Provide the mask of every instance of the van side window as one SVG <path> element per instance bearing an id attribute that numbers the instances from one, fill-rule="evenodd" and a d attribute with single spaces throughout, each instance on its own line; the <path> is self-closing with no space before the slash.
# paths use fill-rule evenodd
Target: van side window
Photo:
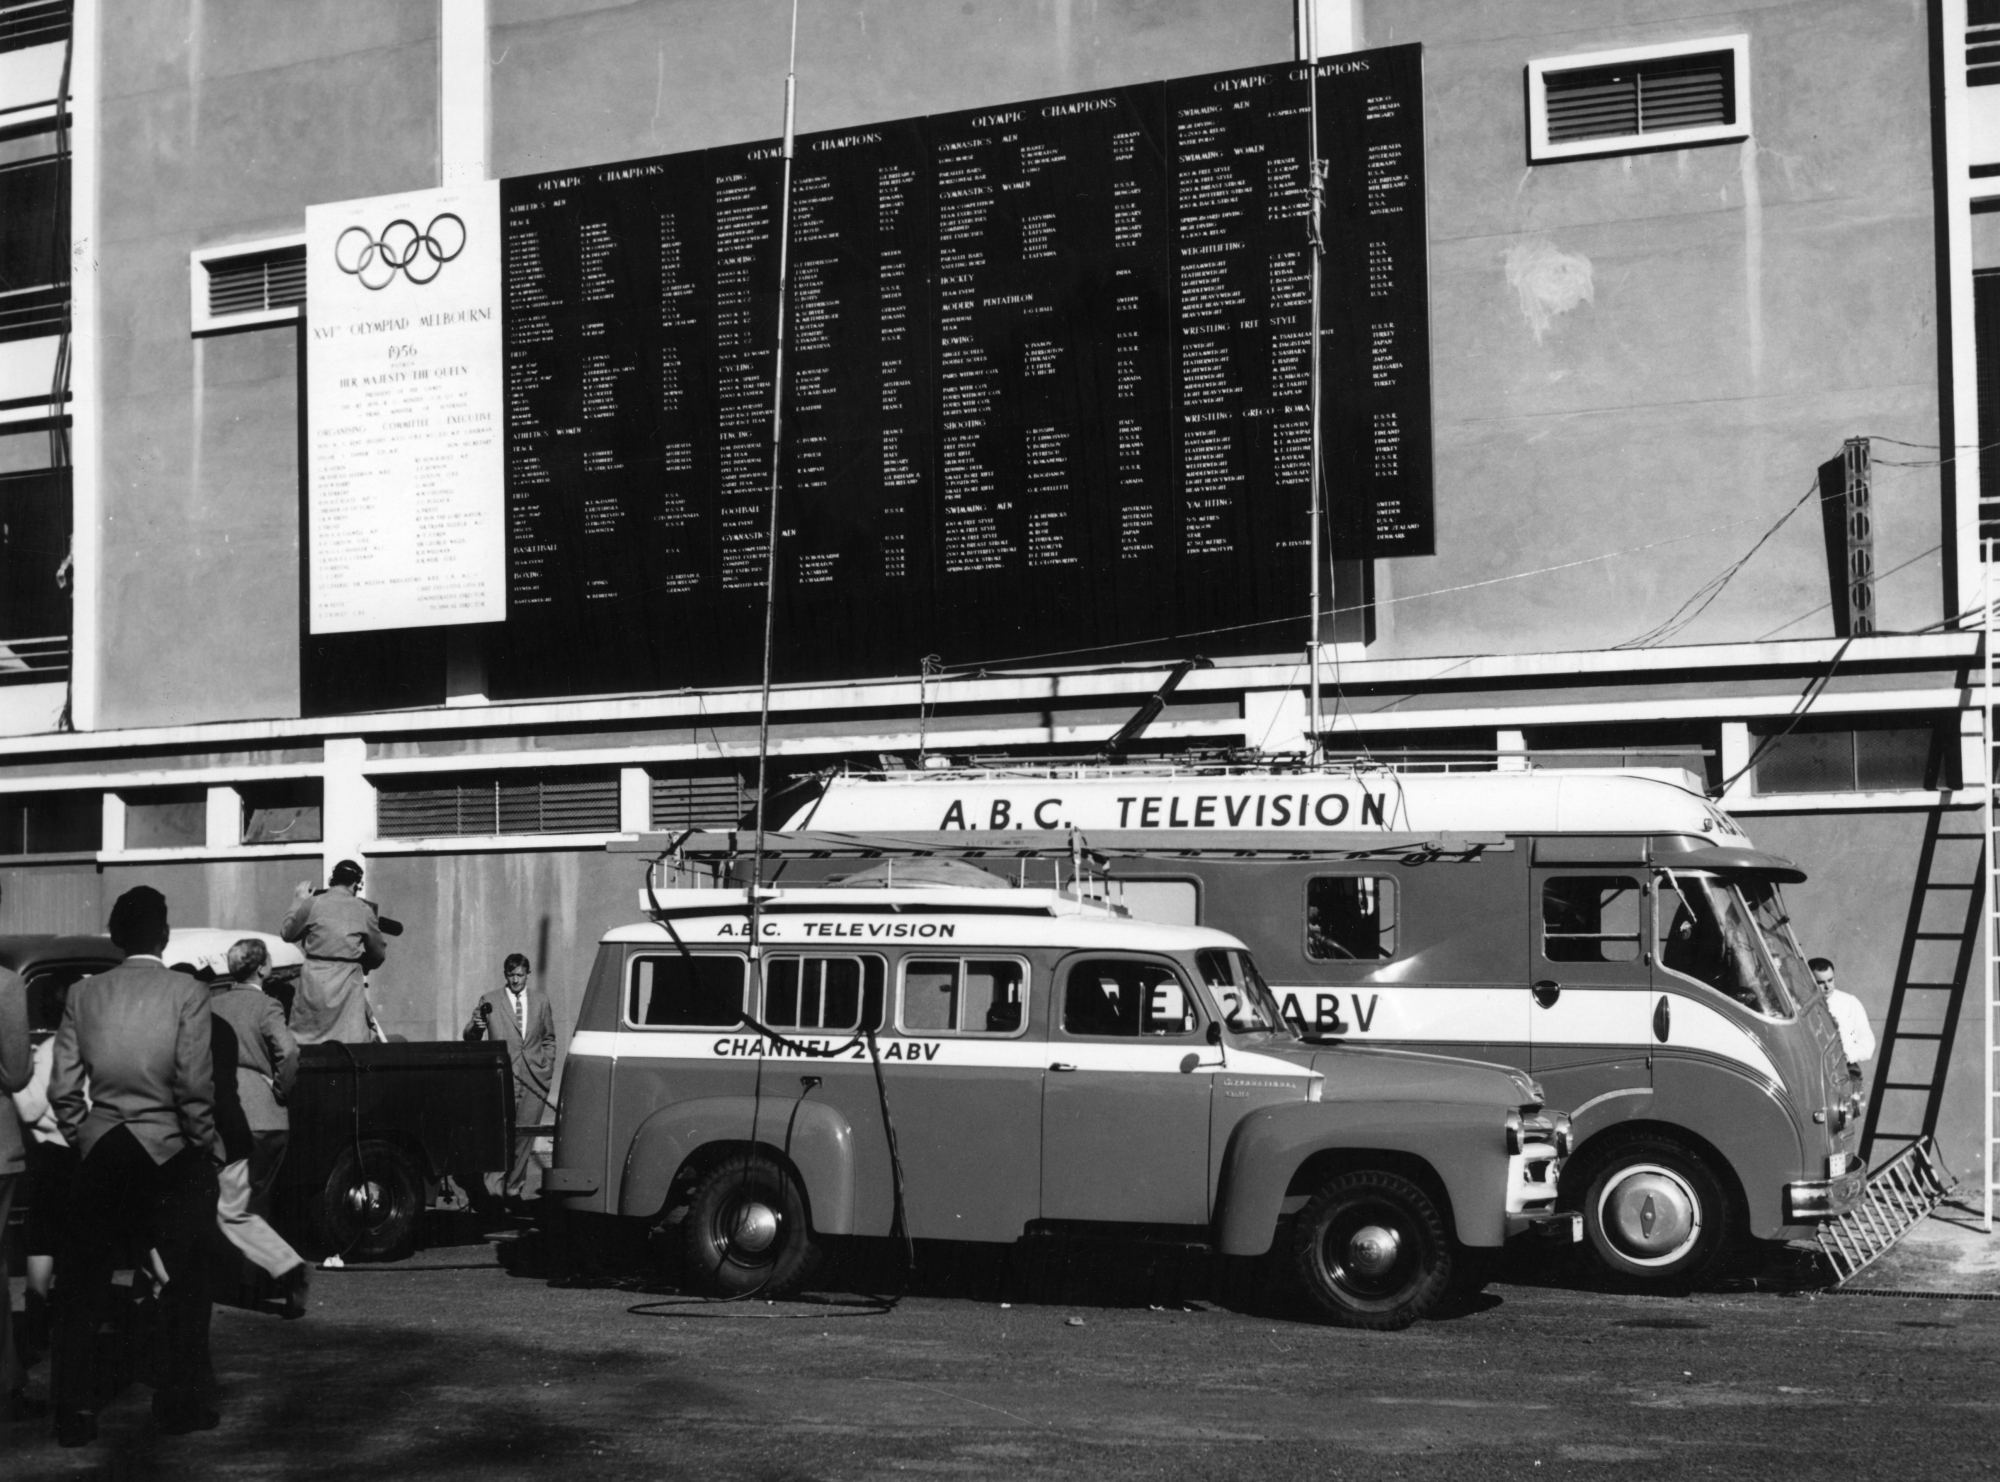
<path id="1" fill-rule="evenodd" d="M 1787 1017 L 1793 1012 L 1784 993 L 1757 948 L 1755 926 L 1736 889 L 1716 878 L 1691 873 L 1660 875 L 1659 898 L 1660 963 L 1664 968 L 1705 984 L 1756 1011 L 1774 1017 Z"/>
<path id="2" fill-rule="evenodd" d="M 799 956 L 783 955 L 766 958 L 763 1021 L 770 1027 L 851 1031 L 864 1025 L 879 1028 L 885 967 L 880 958 Z"/>
<path id="3" fill-rule="evenodd" d="M 1542 954 L 1549 962 L 1622 962 L 1638 960 L 1641 950 L 1642 895 L 1639 880 L 1630 876 L 1574 876 L 1545 877 L 1542 888 Z"/>
<path id="4" fill-rule="evenodd" d="M 1314 877 L 1307 882 L 1306 897 L 1307 956 L 1314 960 L 1383 960 L 1396 955 L 1398 933 L 1397 882 L 1389 877 L 1342 875 Z"/>
<path id="5" fill-rule="evenodd" d="M 940 1036 L 979 1035 L 1012 1035 L 1020 1032 L 1025 1022 L 1027 995 L 1027 964 L 1013 959 L 910 958 L 904 962 L 899 1024 L 904 1033 Z"/>
<path id="6" fill-rule="evenodd" d="M 630 965 L 626 1021 L 633 1025 L 649 1027 L 732 1028 L 741 1025 L 746 975 L 745 959 L 735 955 L 673 954 L 638 956 Z"/>
<path id="7" fill-rule="evenodd" d="M 1132 1037 L 1165 1037 L 1193 1034 L 1198 1023 L 1191 996 L 1177 974 L 1166 965 L 1115 959 L 1085 959 L 1072 965 L 1066 974 L 1062 1004 L 1062 1029 L 1072 1035 Z"/>

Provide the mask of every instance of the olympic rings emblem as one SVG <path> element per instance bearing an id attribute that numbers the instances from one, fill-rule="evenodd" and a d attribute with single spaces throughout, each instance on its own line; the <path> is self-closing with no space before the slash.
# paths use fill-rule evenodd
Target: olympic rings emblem
<path id="1" fill-rule="evenodd" d="M 434 217 L 422 233 L 411 220 L 399 218 L 389 223 L 378 237 L 358 225 L 343 231 L 335 243 L 334 260 L 342 272 L 359 278 L 364 287 L 375 291 L 388 287 L 399 271 L 413 284 L 427 284 L 437 276 L 444 264 L 456 258 L 466 246 L 467 234 L 463 221 L 454 213 L 446 212 Z"/>

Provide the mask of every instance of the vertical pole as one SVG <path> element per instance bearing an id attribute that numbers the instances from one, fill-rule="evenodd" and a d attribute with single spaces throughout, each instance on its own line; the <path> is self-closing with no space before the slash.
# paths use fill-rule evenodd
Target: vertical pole
<path id="1" fill-rule="evenodd" d="M 1984 1147 L 1982 1157 L 1982 1227 L 1987 1234 L 1992 1234 L 1995 1185 L 1995 1057 L 2000 1048 L 1995 1039 L 1996 949 L 1994 926 L 2000 918 L 1995 892 L 2000 886 L 2000 861 L 1995 858 L 1994 756 L 1995 600 L 1992 575 L 1995 556 L 2000 553 L 2000 542 L 1980 541 L 1982 613 L 1983 690 L 1981 700 L 1982 769 L 1981 785 L 1983 845 L 1985 870 L 1983 978 L 1984 994 Z"/>
<path id="2" fill-rule="evenodd" d="M 1316 761 L 1323 750 L 1320 686 L 1321 654 L 1321 552 L 1322 530 L 1321 489 L 1321 311 L 1323 243 L 1320 235 L 1325 172 L 1319 153 L 1317 118 L 1317 70 L 1319 58 L 1317 0 L 1305 0 L 1308 99 L 1308 241 L 1311 292 L 1309 362 L 1310 384 L 1310 443 L 1309 492 L 1310 627 L 1307 650 L 1309 670 L 1309 753 Z"/>
<path id="3" fill-rule="evenodd" d="M 792 0 L 789 60 L 785 89 L 778 286 L 772 404 L 769 515 L 767 534 L 766 590 L 757 772 L 756 828 L 749 898 L 750 960 L 759 958 L 759 901 L 764 855 L 769 729 L 775 619 L 775 592 L 778 573 L 779 512 L 790 208 L 795 128 L 796 60 L 799 0 Z"/>

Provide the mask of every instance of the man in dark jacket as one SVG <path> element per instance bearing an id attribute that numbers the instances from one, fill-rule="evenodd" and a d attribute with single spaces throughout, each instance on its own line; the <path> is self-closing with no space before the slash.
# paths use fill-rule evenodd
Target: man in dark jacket
<path id="1" fill-rule="evenodd" d="M 11 1268 L 7 1229 L 13 1198 L 26 1169 L 25 1138 L 11 1095 L 27 1086 L 33 1071 L 26 988 L 22 980 L 11 971 L 0 967 L 0 1281 Z M 25 1371 L 15 1349 L 10 1297 L 0 1308 L 0 1359 L 0 1421 L 31 1418 L 40 1408 L 25 1397 Z"/>
<path id="2" fill-rule="evenodd" d="M 238 940 L 227 952 L 229 977 L 211 985 L 211 1010 L 230 1024 L 237 1042 L 237 1090 L 253 1146 L 248 1155 L 249 1211 L 267 1220 L 271 1217 L 270 1196 L 287 1149 L 289 1121 L 285 1103 L 297 1074 L 300 1052 L 279 1003 L 261 988 L 269 973 L 269 950 L 255 937 Z"/>
<path id="3" fill-rule="evenodd" d="M 207 1391 L 210 1302 L 203 1247 L 216 1218 L 218 1143 L 213 1107 L 213 1022 L 205 987 L 160 960 L 169 935 L 166 901 L 156 890 L 141 885 L 122 894 L 111 911 L 109 933 L 128 958 L 122 965 L 74 985 L 53 1050 L 50 1099 L 63 1133 L 83 1155 L 72 1188 L 58 1310 L 53 1373 L 57 1439 L 65 1446 L 87 1445 L 96 1435 L 97 1384 L 92 1355 L 116 1268 L 129 1250 L 157 1249 L 168 1278 L 161 1300 L 166 1352 L 152 1407 L 160 1428 L 171 1435 L 211 1428 L 220 1421 Z"/>
<path id="4" fill-rule="evenodd" d="M 554 1119 L 553 1088 L 557 1048 L 551 1007 L 544 993 L 530 984 L 531 963 L 524 954 L 512 953 L 503 961 L 503 988 L 490 991 L 481 998 L 462 1036 L 467 1041 L 487 1039 L 507 1045 L 516 1095 L 515 1121 L 517 1129 L 542 1125 Z M 515 1155 L 505 1186 L 506 1196 L 516 1199 L 524 1197 L 528 1168 L 536 1162 L 534 1139 L 517 1136 Z"/>

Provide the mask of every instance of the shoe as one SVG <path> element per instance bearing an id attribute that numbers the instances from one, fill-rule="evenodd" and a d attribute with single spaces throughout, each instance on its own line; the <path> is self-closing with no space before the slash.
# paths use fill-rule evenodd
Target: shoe
<path id="1" fill-rule="evenodd" d="M 89 1445 L 97 1440 L 98 1432 L 96 1416 L 92 1411 L 57 1411 L 54 1429 L 55 1438 L 62 1447 L 73 1448 Z"/>
<path id="2" fill-rule="evenodd" d="M 304 1317 L 308 1311 L 311 1264 L 303 1262 L 279 1280 L 282 1298 L 281 1315 L 285 1320 L 296 1320 Z"/>
<path id="3" fill-rule="evenodd" d="M 172 1402 L 162 1405 L 156 1397 L 154 1408 L 154 1416 L 157 1427 L 165 1435 L 181 1435 L 215 1429 L 220 1423 L 220 1413 L 200 1400 Z"/>
<path id="4" fill-rule="evenodd" d="M 23 1390 L 16 1390 L 5 1397 L 4 1401 L 0 1401 L 0 1421 L 15 1423 L 45 1418 L 50 1414 L 50 1404 L 45 1400 L 29 1397 Z"/>

